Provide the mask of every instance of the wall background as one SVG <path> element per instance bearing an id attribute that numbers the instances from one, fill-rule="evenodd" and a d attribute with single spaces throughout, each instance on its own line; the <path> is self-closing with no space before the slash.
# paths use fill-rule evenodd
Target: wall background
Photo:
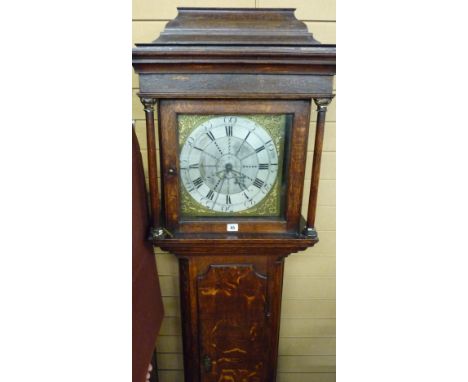
<path id="1" fill-rule="evenodd" d="M 335 303 L 335 236 L 336 227 L 335 210 L 336 181 L 335 172 L 335 149 L 336 123 L 335 100 L 328 108 L 324 142 L 316 223 L 320 241 L 315 247 L 301 253 L 290 255 L 286 260 L 285 267 L 279 352 L 278 382 L 331 382 L 336 380 L 335 371 L 336 346 L 335 333 L 336 310 Z M 323 43 L 336 43 L 335 25 L 336 15 L 334 0 L 239 0 L 235 2 L 223 0 L 133 0 L 132 43 L 153 41 L 164 28 L 165 24 L 177 14 L 176 6 L 219 7 L 296 7 L 296 17 L 305 22 L 316 39 Z M 163 252 L 158 249 L 156 255 L 164 304 L 166 313 L 157 344 L 160 382 L 183 382 L 183 365 L 180 314 L 178 299 L 178 265 L 174 256 Z M 136 121 L 136 132 L 141 146 L 145 170 L 147 174 L 145 126 L 143 108 L 136 94 L 138 90 L 138 77 L 132 72 L 133 117 Z M 315 113 L 312 113 L 304 195 L 303 212 L 305 217 L 309 190 L 313 143 L 315 132 Z"/>

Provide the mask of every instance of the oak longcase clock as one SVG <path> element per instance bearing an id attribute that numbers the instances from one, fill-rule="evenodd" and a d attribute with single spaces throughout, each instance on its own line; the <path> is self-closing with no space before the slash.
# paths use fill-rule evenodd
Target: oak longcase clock
<path id="1" fill-rule="evenodd" d="M 335 71 L 336 46 L 320 44 L 294 16 L 294 9 L 261 9 L 179 8 L 178 16 L 168 24 L 156 41 L 138 45 L 133 51 L 133 65 L 140 79 L 140 96 L 146 115 L 149 178 L 152 225 L 150 231 L 153 244 L 176 255 L 179 259 L 185 381 L 197 382 L 270 382 L 276 380 L 283 267 L 284 257 L 314 245 L 319 240 L 314 225 L 326 108 L 333 97 L 332 84 Z M 307 217 L 301 217 L 301 210 L 311 106 L 318 107 L 310 194 Z M 156 149 L 156 134 L 159 134 L 159 158 Z"/>

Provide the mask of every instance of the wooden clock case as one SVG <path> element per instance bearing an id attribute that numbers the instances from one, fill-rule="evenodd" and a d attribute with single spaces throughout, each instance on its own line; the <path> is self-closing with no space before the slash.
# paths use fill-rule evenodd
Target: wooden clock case
<path id="1" fill-rule="evenodd" d="M 157 40 L 148 44 L 138 44 L 133 51 L 133 66 L 140 78 L 140 96 L 146 116 L 150 195 L 152 222 L 151 237 L 154 245 L 174 254 L 180 259 L 180 295 L 183 327 L 184 365 L 185 380 L 196 382 L 233 381 L 270 382 L 276 380 L 284 257 L 312 246 L 318 241 L 314 225 L 326 109 L 333 96 L 332 91 L 336 51 L 335 45 L 320 44 L 294 16 L 294 9 L 257 9 L 179 8 L 178 16 L 168 24 Z M 216 221 L 201 218 L 187 223 L 181 220 L 179 210 L 178 147 L 175 136 L 177 113 L 206 112 L 217 114 L 270 113 L 291 113 L 293 117 L 287 176 L 287 195 L 284 216 L 276 220 L 227 218 Z M 308 214 L 307 219 L 300 216 L 311 105 L 313 99 L 318 111 Z M 158 183 L 154 110 L 157 103 L 161 174 L 161 192 Z M 226 232 L 226 225 L 229 221 L 239 223 L 239 232 Z"/>

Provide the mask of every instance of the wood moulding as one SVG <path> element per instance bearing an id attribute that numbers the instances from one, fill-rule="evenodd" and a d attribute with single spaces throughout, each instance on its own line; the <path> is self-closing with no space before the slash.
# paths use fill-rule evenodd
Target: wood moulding
<path id="1" fill-rule="evenodd" d="M 221 45 L 315 45 L 320 44 L 307 29 L 306 25 L 294 16 L 295 8 L 284 8 L 280 9 L 272 8 L 207 8 L 179 7 L 177 17 L 166 25 L 165 29 L 152 44 L 158 44 L 183 45 L 188 44 Z"/>
<path id="2" fill-rule="evenodd" d="M 205 234 L 201 235 L 179 234 L 171 238 L 153 240 L 153 245 L 159 247 L 163 250 L 182 256 L 188 255 L 193 256 L 215 255 L 218 256 L 248 254 L 263 255 L 276 255 L 285 256 L 291 253 L 302 251 L 314 245 L 318 242 L 318 238 L 309 238 L 299 235 L 292 234 L 274 235 L 231 235 Z"/>
<path id="3" fill-rule="evenodd" d="M 168 23 L 158 39 L 150 43 L 137 44 L 132 54 L 134 68 L 139 73 L 204 72 L 235 73 L 273 73 L 334 74 L 336 62 L 336 46 L 331 44 L 322 44 L 313 37 L 304 23 L 296 19 L 293 8 L 277 9 L 253 9 L 237 8 L 233 9 L 205 8 L 178 8 L 178 16 Z"/>

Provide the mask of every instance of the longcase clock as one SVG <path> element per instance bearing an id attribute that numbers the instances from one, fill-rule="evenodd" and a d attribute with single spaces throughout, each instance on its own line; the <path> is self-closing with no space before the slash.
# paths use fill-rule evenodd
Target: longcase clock
<path id="1" fill-rule="evenodd" d="M 154 245 L 174 254 L 179 258 L 185 381 L 194 382 L 272 382 L 276 377 L 284 257 L 312 246 L 319 240 L 314 225 L 326 108 L 333 97 L 332 86 L 335 69 L 336 46 L 320 44 L 294 16 L 294 9 L 257 9 L 179 8 L 177 17 L 168 23 L 158 39 L 151 43 L 137 44 L 133 52 L 133 67 L 139 75 L 140 87 L 139 96 L 144 106 L 146 118 L 150 196 L 152 218 L 151 239 Z M 306 218 L 300 216 L 311 108 L 317 106 L 317 119 L 308 214 Z M 156 133 L 159 137 L 160 157 L 156 157 Z M 160 161 L 160 179 L 156 161 Z"/>

